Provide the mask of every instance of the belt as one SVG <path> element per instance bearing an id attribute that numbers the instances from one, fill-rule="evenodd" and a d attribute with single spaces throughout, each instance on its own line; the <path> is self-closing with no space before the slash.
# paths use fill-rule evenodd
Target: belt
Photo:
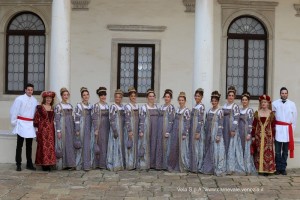
<path id="1" fill-rule="evenodd" d="M 32 121 L 34 120 L 30 118 L 26 118 L 21 116 L 17 116 L 17 119 L 25 121 Z"/>

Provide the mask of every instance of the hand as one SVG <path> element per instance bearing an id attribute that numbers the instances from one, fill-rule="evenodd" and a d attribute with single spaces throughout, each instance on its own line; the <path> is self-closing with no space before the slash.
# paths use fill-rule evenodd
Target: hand
<path id="1" fill-rule="evenodd" d="M 140 137 L 143 137 L 144 134 L 141 132 L 139 134 Z"/>
<path id="2" fill-rule="evenodd" d="M 96 136 L 98 135 L 98 131 L 97 129 L 94 133 L 95 137 Z"/>
<path id="3" fill-rule="evenodd" d="M 249 133 L 246 137 L 246 141 L 249 141 L 251 139 L 251 135 Z"/>
<path id="4" fill-rule="evenodd" d="M 133 136 L 133 132 L 129 132 L 128 135 L 131 140 L 132 140 Z"/>
<path id="5" fill-rule="evenodd" d="M 231 133 L 231 137 L 234 137 L 235 136 L 235 132 L 233 130 Z"/>
<path id="6" fill-rule="evenodd" d="M 199 140 L 200 138 L 200 133 L 195 133 L 194 138 L 195 140 Z"/>
<path id="7" fill-rule="evenodd" d="M 118 137 L 118 133 L 116 132 L 115 131 L 113 135 L 114 139 L 117 139 Z"/>
<path id="8" fill-rule="evenodd" d="M 165 133 L 164 137 L 165 135 L 165 138 L 169 138 L 169 133 Z"/>
<path id="9" fill-rule="evenodd" d="M 185 140 L 186 139 L 186 135 L 183 135 L 182 138 L 182 140 Z"/>
<path id="10" fill-rule="evenodd" d="M 80 134 L 79 130 L 77 133 L 76 131 L 76 136 L 79 136 Z"/>
<path id="11" fill-rule="evenodd" d="M 216 143 L 219 143 L 220 141 L 220 136 L 216 136 Z"/>
<path id="12" fill-rule="evenodd" d="M 61 140 L 62 136 L 61 132 L 57 132 L 58 136 L 57 134 L 59 140 L 60 138 Z"/>

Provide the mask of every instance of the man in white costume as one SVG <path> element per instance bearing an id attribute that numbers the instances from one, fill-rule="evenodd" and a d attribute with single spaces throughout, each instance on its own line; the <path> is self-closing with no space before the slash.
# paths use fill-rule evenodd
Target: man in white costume
<path id="1" fill-rule="evenodd" d="M 25 94 L 20 96 L 16 98 L 10 110 L 11 123 L 13 127 L 13 133 L 17 135 L 17 139 L 16 156 L 15 158 L 17 167 L 16 171 L 21 171 L 22 154 L 22 150 L 24 139 L 25 137 L 26 143 L 26 155 L 27 163 L 26 168 L 30 170 L 37 170 L 33 165 L 32 160 L 32 142 L 36 135 L 35 129 L 33 125 L 33 120 L 37 103 L 36 97 L 32 96 L 34 88 L 33 84 L 26 84 Z"/>
<path id="2" fill-rule="evenodd" d="M 283 174 L 281 175 L 287 175 L 286 171 L 288 152 L 289 149 L 290 153 L 290 158 L 294 158 L 294 137 L 293 133 L 295 130 L 296 126 L 297 114 L 297 110 L 294 102 L 290 101 L 288 98 L 288 91 L 286 87 L 282 87 L 280 90 L 280 97 L 282 98 L 277 100 L 272 103 L 273 110 L 275 113 L 276 121 L 275 144 L 275 156 L 276 170 L 275 175 Z"/>

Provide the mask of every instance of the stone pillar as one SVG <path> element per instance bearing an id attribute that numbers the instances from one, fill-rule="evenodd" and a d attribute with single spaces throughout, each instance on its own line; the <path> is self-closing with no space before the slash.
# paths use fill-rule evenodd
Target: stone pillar
<path id="1" fill-rule="evenodd" d="M 52 7 L 52 18 L 51 33 L 50 70 L 50 89 L 56 92 L 59 97 L 59 91 L 61 87 L 65 87 L 70 89 L 70 22 L 71 4 L 71 0 L 53 0 Z"/>
<path id="2" fill-rule="evenodd" d="M 194 54 L 193 87 L 194 91 L 200 87 L 204 89 L 204 97 L 203 102 L 208 110 L 210 106 L 210 93 L 214 90 L 213 85 L 213 35 L 214 37 L 213 28 L 213 9 L 214 1 L 210 0 L 196 0 L 195 9 L 195 41 Z"/>

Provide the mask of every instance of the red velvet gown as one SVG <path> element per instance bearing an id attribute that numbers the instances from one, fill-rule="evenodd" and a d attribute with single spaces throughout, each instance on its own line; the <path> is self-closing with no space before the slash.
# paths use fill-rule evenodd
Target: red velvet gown
<path id="1" fill-rule="evenodd" d="M 51 166 L 56 164 L 55 145 L 55 139 L 54 118 L 54 111 L 46 111 L 43 105 L 38 105 L 35 113 L 34 120 L 34 126 L 38 128 L 37 137 L 36 139 L 37 141 L 36 159 L 35 162 L 36 165 L 47 166 Z"/>
<path id="2" fill-rule="evenodd" d="M 270 113 L 269 117 L 261 117 L 258 115 L 258 111 L 256 111 L 254 115 L 253 127 L 252 132 L 252 137 L 256 138 L 253 142 L 254 154 L 254 163 L 256 168 L 259 173 L 274 173 L 276 170 L 275 165 L 274 148 L 275 124 L 275 116 L 273 112 Z"/>

